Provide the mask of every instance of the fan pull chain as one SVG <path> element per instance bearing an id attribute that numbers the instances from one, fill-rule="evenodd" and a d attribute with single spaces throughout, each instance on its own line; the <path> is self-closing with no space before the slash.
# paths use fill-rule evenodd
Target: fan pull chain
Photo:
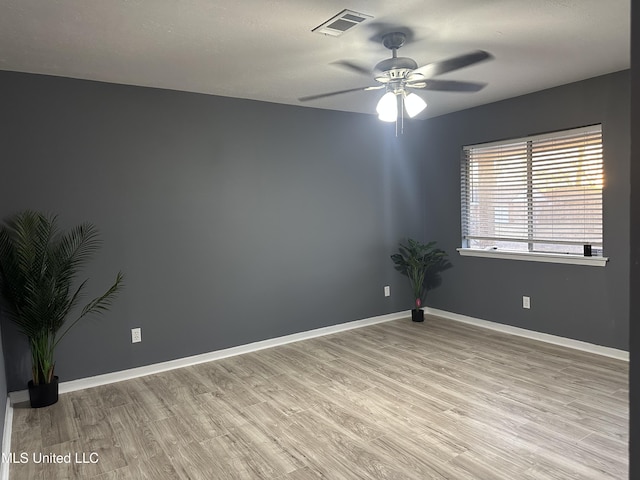
<path id="1" fill-rule="evenodd" d="M 400 104 L 398 109 L 399 113 L 398 117 L 396 117 L 396 137 L 398 137 L 398 133 L 399 131 L 401 136 L 403 134 L 404 120 L 404 103 L 402 95 L 396 95 L 397 102 Z"/>

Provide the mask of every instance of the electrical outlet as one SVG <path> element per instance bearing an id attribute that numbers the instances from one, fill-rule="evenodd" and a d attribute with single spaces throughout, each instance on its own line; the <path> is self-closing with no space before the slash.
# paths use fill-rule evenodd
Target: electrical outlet
<path id="1" fill-rule="evenodd" d="M 530 297 L 528 296 L 523 296 L 522 299 L 522 307 L 525 309 L 530 309 L 531 307 L 530 301 Z"/>
<path id="2" fill-rule="evenodd" d="M 390 292 L 390 286 L 385 286 L 384 289 L 384 295 L 385 297 L 389 297 L 391 295 Z"/>
<path id="3" fill-rule="evenodd" d="M 131 339 L 132 343 L 136 343 L 141 342 L 141 328 L 134 328 L 132 329 L 131 330 Z"/>

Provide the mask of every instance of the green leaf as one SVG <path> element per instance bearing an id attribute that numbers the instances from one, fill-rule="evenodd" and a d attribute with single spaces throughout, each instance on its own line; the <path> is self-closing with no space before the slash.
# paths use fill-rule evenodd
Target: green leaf
<path id="1" fill-rule="evenodd" d="M 415 300 L 419 299 L 423 303 L 428 291 L 440 285 L 441 281 L 441 277 L 440 273 L 453 266 L 448 260 L 446 252 L 436 247 L 437 242 L 433 241 L 424 244 L 414 239 L 408 238 L 406 244 L 400 243 L 398 247 L 398 253 L 392 254 L 391 259 L 394 264 L 394 268 L 403 275 L 408 277 Z"/>
<path id="2" fill-rule="evenodd" d="M 87 280 L 77 283 L 76 278 L 81 270 L 100 248 L 101 244 L 96 227 L 89 223 L 83 223 L 64 232 L 59 232 L 56 216 L 26 210 L 6 220 L 0 228 L 0 295 L 4 312 L 28 338 L 32 356 L 33 383 L 50 382 L 53 377 L 55 348 L 62 337 L 82 318 L 90 314 L 105 312 L 122 285 L 123 274 L 118 273 L 115 283 L 105 293 L 85 305 L 76 319 L 69 322 L 68 317 L 77 307 Z"/>

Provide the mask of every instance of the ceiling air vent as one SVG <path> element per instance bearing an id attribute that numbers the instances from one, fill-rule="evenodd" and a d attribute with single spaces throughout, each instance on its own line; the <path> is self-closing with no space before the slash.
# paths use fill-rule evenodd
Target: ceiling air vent
<path id="1" fill-rule="evenodd" d="M 338 36 L 366 20 L 373 18 L 372 16 L 345 9 L 327 21 L 318 26 L 311 31 L 314 32 L 332 36 Z"/>

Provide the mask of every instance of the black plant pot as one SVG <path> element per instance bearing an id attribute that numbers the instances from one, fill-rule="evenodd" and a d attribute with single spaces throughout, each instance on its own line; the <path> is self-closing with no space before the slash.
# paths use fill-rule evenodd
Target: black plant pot
<path id="1" fill-rule="evenodd" d="M 412 312 L 412 321 L 415 322 L 424 322 L 424 310 L 420 309 L 414 309 L 410 312 Z"/>
<path id="2" fill-rule="evenodd" d="M 31 408 L 39 408 L 48 406 L 54 404 L 58 401 L 58 390 L 59 385 L 58 376 L 54 376 L 51 383 L 43 383 L 36 385 L 34 385 L 32 380 L 28 382 L 28 386 L 30 401 Z"/>

